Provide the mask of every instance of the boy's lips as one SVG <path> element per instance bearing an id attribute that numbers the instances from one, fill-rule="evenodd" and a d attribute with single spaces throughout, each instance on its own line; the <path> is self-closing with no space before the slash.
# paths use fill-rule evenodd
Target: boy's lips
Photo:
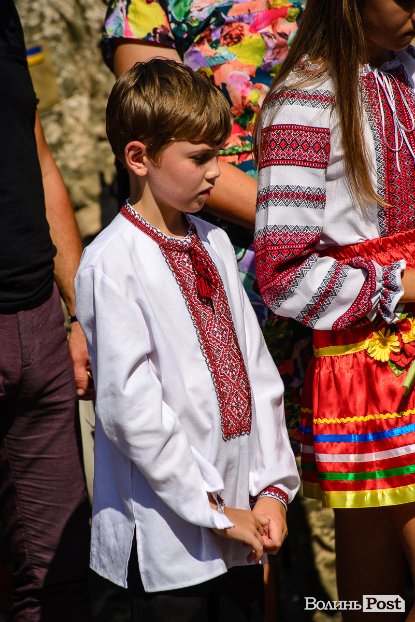
<path id="1" fill-rule="evenodd" d="M 211 192 L 213 188 L 214 187 L 211 187 L 199 192 L 199 196 L 203 196 L 209 197 Z"/>

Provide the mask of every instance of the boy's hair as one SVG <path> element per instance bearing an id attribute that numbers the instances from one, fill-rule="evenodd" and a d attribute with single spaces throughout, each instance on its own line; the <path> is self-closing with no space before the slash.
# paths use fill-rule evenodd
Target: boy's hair
<path id="1" fill-rule="evenodd" d="M 106 111 L 106 128 L 109 141 L 115 156 L 124 162 L 124 149 L 130 141 L 138 140 L 145 143 L 148 157 L 154 162 L 158 161 L 163 150 L 172 143 L 178 141 L 187 141 L 198 144 L 205 143 L 211 146 L 221 146 L 229 136 L 232 124 L 232 118 L 229 105 L 219 90 L 206 79 L 180 63 L 166 59 L 156 58 L 147 62 L 137 63 L 117 79 L 110 94 Z"/>

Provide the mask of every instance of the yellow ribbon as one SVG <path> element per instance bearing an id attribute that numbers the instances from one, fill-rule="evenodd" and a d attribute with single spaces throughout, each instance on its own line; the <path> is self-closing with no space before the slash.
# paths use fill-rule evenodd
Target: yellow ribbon
<path id="1" fill-rule="evenodd" d="M 386 505 L 399 505 L 405 503 L 413 502 L 415 493 L 415 485 L 411 485 L 388 489 L 349 491 L 322 491 L 319 485 L 315 483 L 303 482 L 303 493 L 305 497 L 321 499 L 323 507 L 342 508 L 352 508 L 375 507 Z"/>
<path id="2" fill-rule="evenodd" d="M 314 354 L 316 357 L 331 356 L 338 356 L 350 354 L 358 352 L 367 349 L 370 339 L 365 340 L 357 343 L 335 346 L 331 346 L 319 348 L 314 348 Z"/>

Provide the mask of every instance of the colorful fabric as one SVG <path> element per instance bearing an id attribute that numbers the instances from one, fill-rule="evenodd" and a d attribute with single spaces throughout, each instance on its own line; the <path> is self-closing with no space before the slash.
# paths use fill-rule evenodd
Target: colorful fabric
<path id="1" fill-rule="evenodd" d="M 415 491 L 415 391 L 406 392 L 403 383 L 415 353 L 414 315 L 411 309 L 393 330 L 382 325 L 373 327 L 340 331 L 315 331 L 315 357 L 307 374 L 302 411 L 302 469 L 305 495 L 321 499 L 326 507 L 369 507 L 405 503 L 413 500 Z M 356 385 L 356 378 L 360 378 L 359 389 Z M 351 343 L 357 339 L 363 339 L 357 343 Z"/>
<path id="2" fill-rule="evenodd" d="M 415 393 L 410 375 L 415 355 L 415 321 L 413 305 L 405 305 L 397 323 L 389 324 L 379 317 L 374 323 L 368 322 L 357 328 L 334 331 L 314 331 L 314 359 L 307 373 L 302 411 L 302 467 L 305 495 L 322 499 L 324 505 L 331 507 L 369 507 L 405 503 L 413 500 L 415 488 Z M 390 262 L 399 257 L 404 259 L 410 269 L 415 269 L 415 231 L 411 230 L 384 238 L 380 238 L 332 251 L 338 262 L 350 261 L 353 257 L 371 257 L 381 264 Z"/>
<path id="3" fill-rule="evenodd" d="M 110 39 L 117 38 L 141 40 L 177 49 L 186 65 L 208 77 L 225 95 L 229 101 L 234 118 L 232 134 L 221 155 L 251 175 L 255 172 L 251 145 L 253 125 L 261 103 L 288 50 L 288 45 L 296 30 L 296 22 L 303 4 L 303 0 L 186 0 L 182 2 L 171 0 L 114 0 L 110 3 L 104 29 L 104 49 L 107 61 L 111 64 L 111 48 L 107 44 Z"/>

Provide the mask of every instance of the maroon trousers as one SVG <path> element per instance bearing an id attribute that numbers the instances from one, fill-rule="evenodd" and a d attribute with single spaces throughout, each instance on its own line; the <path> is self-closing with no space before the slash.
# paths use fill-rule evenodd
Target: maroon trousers
<path id="1" fill-rule="evenodd" d="M 58 291 L 56 287 L 50 299 L 35 309 L 14 314 L 0 314 L 0 532 L 7 563 L 12 573 L 13 590 L 11 614 L 13 622 L 85 622 L 89 620 L 88 600 L 89 511 L 80 457 L 75 419 L 76 395 Z"/>

